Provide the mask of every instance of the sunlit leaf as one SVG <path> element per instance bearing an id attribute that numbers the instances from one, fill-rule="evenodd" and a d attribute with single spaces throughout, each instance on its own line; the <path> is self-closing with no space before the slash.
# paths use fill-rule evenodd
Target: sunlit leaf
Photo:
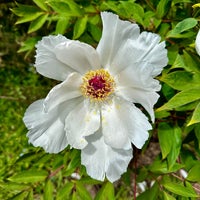
<path id="1" fill-rule="evenodd" d="M 176 183 L 169 181 L 163 181 L 162 185 L 169 191 L 175 194 L 180 195 L 186 197 L 198 197 L 198 196 L 193 189 L 192 189 L 188 187 L 186 187 L 180 183 Z"/>
<path id="2" fill-rule="evenodd" d="M 32 33 L 32 32 L 36 31 L 41 28 L 46 21 L 48 17 L 48 14 L 45 14 L 38 17 L 38 18 L 31 22 L 30 27 L 29 25 L 28 33 Z"/>
<path id="3" fill-rule="evenodd" d="M 48 7 L 44 0 L 33 0 L 34 3 L 40 8 L 45 11 L 48 11 Z"/>
<path id="4" fill-rule="evenodd" d="M 69 25 L 70 17 L 59 17 L 58 21 L 57 21 L 55 33 L 58 34 L 64 34 L 66 30 Z"/>
<path id="5" fill-rule="evenodd" d="M 169 110 L 170 110 L 184 105 L 195 101 L 200 99 L 200 95 L 199 90 L 200 92 L 200 87 L 196 87 L 194 88 L 189 89 L 185 90 L 184 90 L 180 92 L 173 97 L 165 104 L 156 111 Z"/>
<path id="6" fill-rule="evenodd" d="M 79 182 L 76 183 L 76 188 L 77 192 L 79 195 L 81 199 L 88 200 L 92 200 L 92 198 L 90 194 L 87 189 L 83 186 L 84 185 Z"/>
<path id="7" fill-rule="evenodd" d="M 105 183 L 104 184 L 97 194 L 95 198 L 95 200 L 105 200 L 103 199 L 111 200 L 115 200 L 114 191 L 113 183 L 112 185 L 110 182 L 107 182 Z"/>
<path id="8" fill-rule="evenodd" d="M 162 200 L 176 200 L 174 197 L 167 193 L 168 192 L 163 191 L 163 195 L 164 199 Z"/>
<path id="9" fill-rule="evenodd" d="M 44 191 L 44 200 L 53 200 L 53 191 L 54 187 L 51 181 L 52 180 L 47 180 L 45 184 Z"/>
<path id="10" fill-rule="evenodd" d="M 84 17 L 77 20 L 74 27 L 73 35 L 73 39 L 77 39 L 78 38 L 83 34 L 86 29 L 88 18 L 89 17 L 85 16 Z"/>
<path id="11" fill-rule="evenodd" d="M 9 178 L 8 179 L 8 180 L 19 183 L 32 183 L 41 181 L 45 180 L 46 176 L 47 178 L 48 172 L 43 170 L 37 171 L 30 170 L 28 171 L 24 171 L 20 172 L 17 174 Z"/>
<path id="12" fill-rule="evenodd" d="M 60 188 L 58 191 L 56 200 L 63 200 L 65 198 L 69 198 L 70 194 L 72 193 L 73 187 L 75 187 L 73 183 L 72 182 L 68 182 L 63 186 L 65 187 Z"/>

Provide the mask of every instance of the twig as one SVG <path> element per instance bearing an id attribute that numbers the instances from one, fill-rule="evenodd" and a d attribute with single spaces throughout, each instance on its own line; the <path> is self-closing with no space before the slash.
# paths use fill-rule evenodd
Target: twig
<path id="1" fill-rule="evenodd" d="M 54 176 L 63 168 L 64 168 L 64 164 L 62 165 L 54 171 L 49 174 L 48 178 L 50 178 Z"/>

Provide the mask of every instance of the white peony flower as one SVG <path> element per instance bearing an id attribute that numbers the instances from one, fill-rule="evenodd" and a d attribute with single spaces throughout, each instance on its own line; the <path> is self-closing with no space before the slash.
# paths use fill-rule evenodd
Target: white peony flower
<path id="1" fill-rule="evenodd" d="M 168 61 L 164 42 L 160 42 L 160 37 L 156 34 L 145 32 L 140 33 L 139 27 L 135 24 L 125 21 L 120 20 L 117 15 L 106 12 L 102 12 L 101 16 L 103 23 L 103 30 L 102 37 L 96 49 L 89 45 L 78 41 L 70 40 L 61 35 L 44 37 L 36 46 L 36 62 L 35 66 L 38 72 L 47 77 L 62 81 L 50 91 L 46 98 L 35 102 L 28 108 L 25 114 L 24 119 L 25 124 L 29 130 L 28 134 L 29 142 L 36 146 L 43 147 L 46 152 L 53 153 L 57 153 L 61 151 L 69 145 L 74 148 L 81 149 L 81 163 L 86 166 L 87 173 L 92 177 L 99 180 L 104 180 L 105 176 L 112 182 L 120 178 L 121 174 L 125 172 L 129 163 L 132 158 L 132 143 L 138 148 L 142 148 L 149 135 L 147 131 L 152 128 L 147 118 L 140 109 L 133 104 L 138 103 L 143 106 L 150 116 L 152 121 L 154 121 L 154 114 L 153 107 L 159 97 L 157 93 L 161 88 L 159 81 L 153 78 L 160 73 Z"/>
<path id="2" fill-rule="evenodd" d="M 200 31 L 199 29 L 197 36 L 196 35 L 195 46 L 196 50 L 199 56 L 200 54 Z"/>

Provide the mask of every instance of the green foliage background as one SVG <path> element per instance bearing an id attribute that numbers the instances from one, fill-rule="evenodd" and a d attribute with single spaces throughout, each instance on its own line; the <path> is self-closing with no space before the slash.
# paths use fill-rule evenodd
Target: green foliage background
<path id="1" fill-rule="evenodd" d="M 156 199 L 175 200 L 199 199 L 200 191 L 200 133 L 200 58 L 196 53 L 194 46 L 195 39 L 199 29 L 200 11 L 200 4 L 198 0 L 123 0 L 119 1 L 109 0 L 30 0 L 11 2 L 13 1 L 0 1 L 0 40 L 0 141 L 0 199 L 4 200 L 11 199 L 25 200 L 38 199 L 50 200 L 54 199 L 58 200 L 73 199 L 88 200 L 93 199 L 97 200 L 132 199 L 135 192 L 133 184 L 147 181 L 146 191 L 142 192 L 137 188 L 138 200 L 152 200 Z M 142 151 L 135 150 L 134 160 L 130 164 L 128 171 L 118 182 L 112 184 L 107 181 L 101 182 L 92 179 L 87 176 L 85 169 L 80 163 L 80 151 L 67 149 L 58 154 L 47 154 L 40 148 L 33 147 L 27 143 L 26 133 L 27 131 L 23 124 L 22 119 L 24 113 L 29 104 L 37 99 L 45 97 L 48 92 L 57 82 L 38 75 L 33 67 L 34 59 L 34 47 L 36 43 L 43 36 L 53 34 L 62 34 L 71 39 L 76 39 L 96 46 L 101 36 L 102 26 L 99 13 L 105 10 L 116 13 L 123 19 L 138 23 L 141 29 L 157 33 L 166 41 L 169 61 L 168 65 L 158 78 L 163 85 L 158 102 L 155 107 L 156 121 L 149 141 Z M 154 142 L 160 145 L 160 153 L 147 164 L 137 164 L 138 160 L 149 151 L 149 146 Z M 184 178 L 180 172 L 182 168 L 189 174 Z M 78 173 L 81 178 L 77 179 L 74 173 Z"/>

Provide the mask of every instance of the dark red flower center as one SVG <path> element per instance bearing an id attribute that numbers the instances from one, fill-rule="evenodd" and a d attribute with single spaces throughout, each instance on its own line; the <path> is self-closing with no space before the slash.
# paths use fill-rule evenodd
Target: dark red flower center
<path id="1" fill-rule="evenodd" d="M 99 90 L 100 88 L 100 90 L 104 88 L 105 87 L 105 83 L 106 81 L 100 76 L 96 76 L 94 77 L 88 81 L 90 86 L 92 86 L 94 90 Z"/>

